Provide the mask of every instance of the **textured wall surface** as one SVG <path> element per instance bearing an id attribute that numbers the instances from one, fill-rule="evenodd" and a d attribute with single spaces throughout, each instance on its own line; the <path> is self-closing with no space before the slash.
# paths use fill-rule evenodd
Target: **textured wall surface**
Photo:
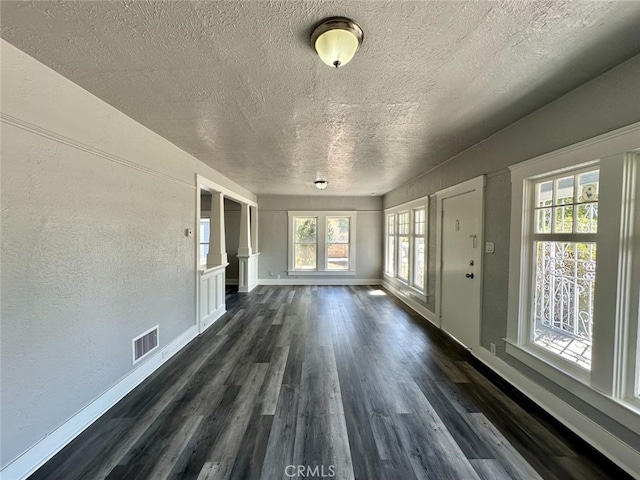
<path id="1" fill-rule="evenodd" d="M 279 274 L 282 279 L 291 278 L 287 274 L 288 210 L 354 210 L 358 211 L 356 225 L 356 277 L 333 277 L 347 279 L 379 279 L 382 275 L 382 238 L 383 240 L 381 201 L 381 197 L 316 197 L 274 196 L 266 195 L 258 197 L 260 230 L 259 242 L 260 248 L 259 279 L 276 279 Z M 330 273 L 322 278 L 331 278 Z M 316 277 L 303 277 L 308 280 Z"/>
<path id="2" fill-rule="evenodd" d="M 509 173 L 506 167 L 542 154 L 553 151 L 636 122 L 640 121 L 640 90 L 637 85 L 640 74 L 640 59 L 639 55 L 544 107 L 452 159 L 439 167 L 384 196 L 384 208 L 395 206 L 484 174 L 486 174 L 484 240 L 495 242 L 495 254 L 485 254 L 484 259 L 481 334 L 481 345 L 488 349 L 490 342 L 495 343 L 500 357 L 547 389 L 597 422 L 635 448 L 640 450 L 640 436 L 587 404 L 559 385 L 550 381 L 505 353 L 502 338 L 506 337 L 511 186 Z M 435 226 L 436 212 L 431 210 L 429 249 L 430 258 L 435 259 L 436 230 Z M 435 263 L 429 262 L 429 294 L 435 293 Z M 428 308 L 435 309 L 435 302 L 429 302 Z"/>
<path id="3" fill-rule="evenodd" d="M 161 348 L 195 324 L 195 239 L 184 236 L 185 228 L 195 228 L 195 172 L 252 198 L 256 197 L 39 63 L 2 41 L 2 72 L 1 283 L 1 463 L 2 467 L 47 435 L 132 371 L 132 338 L 159 324 Z"/>

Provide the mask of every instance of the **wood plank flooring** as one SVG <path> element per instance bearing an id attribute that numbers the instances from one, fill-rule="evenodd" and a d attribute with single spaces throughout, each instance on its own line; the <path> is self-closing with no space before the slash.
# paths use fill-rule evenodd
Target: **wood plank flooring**
<path id="1" fill-rule="evenodd" d="M 227 314 L 30 477 L 34 479 L 118 479 L 285 479 L 289 478 L 478 480 L 501 479 L 627 479 L 625 474 L 539 412 L 532 405 L 518 404 L 475 368 L 468 353 L 378 287 L 261 287 L 248 294 L 227 294 Z"/>

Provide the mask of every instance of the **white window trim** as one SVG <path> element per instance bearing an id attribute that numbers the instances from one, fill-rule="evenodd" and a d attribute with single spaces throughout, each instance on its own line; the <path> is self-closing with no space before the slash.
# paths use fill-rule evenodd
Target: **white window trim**
<path id="1" fill-rule="evenodd" d="M 357 211 L 288 211 L 288 274 L 294 276 L 325 276 L 329 275 L 334 276 L 352 276 L 356 275 L 356 229 Z M 327 269 L 327 236 L 326 227 L 327 217 L 349 217 L 349 270 L 339 270 Z M 295 269 L 294 247 L 295 239 L 295 230 L 294 221 L 296 217 L 313 217 L 317 218 L 317 229 L 316 234 L 317 244 L 317 250 L 316 269 L 312 270 L 303 270 Z"/>
<path id="2" fill-rule="evenodd" d="M 415 200 L 392 207 L 384 210 L 384 234 L 385 238 L 384 253 L 384 268 L 383 275 L 386 280 L 408 289 L 412 291 L 414 295 L 426 301 L 427 297 L 428 285 L 427 275 L 425 275 L 424 284 L 424 289 L 421 289 L 414 284 L 412 280 L 414 276 L 413 270 L 414 266 L 415 255 L 413 242 L 414 238 L 414 213 L 416 209 L 424 208 L 425 212 L 425 259 L 424 257 L 425 266 L 428 265 L 429 212 L 429 197 L 425 196 Z M 409 211 L 409 269 L 408 278 L 406 281 L 397 275 L 400 267 L 398 214 Z M 394 215 L 394 253 L 395 257 L 394 272 L 387 272 L 387 263 L 388 243 L 389 239 L 387 219 L 389 215 Z"/>
<path id="3" fill-rule="evenodd" d="M 640 253 L 637 222 L 635 237 L 629 229 L 632 222 L 629 213 L 621 212 L 620 203 L 628 179 L 623 178 L 623 168 L 638 155 L 628 153 L 640 149 L 640 122 L 629 126 L 510 167 L 512 186 L 508 312 L 506 352 L 566 389 L 573 392 L 591 405 L 625 425 L 637 424 L 640 406 L 636 399 L 629 399 L 629 380 L 634 374 L 627 369 L 634 364 L 636 352 L 628 345 L 637 346 L 637 339 L 624 341 L 625 336 L 637 331 L 638 287 L 640 283 L 640 274 L 622 273 L 622 279 L 617 273 L 632 247 Z M 525 201 L 531 198 L 530 180 L 599 163 L 601 190 L 599 201 L 599 219 L 608 218 L 607 228 L 598 228 L 598 280 L 596 286 L 596 305 L 594 315 L 598 318 L 619 318 L 613 329 L 605 322 L 594 321 L 594 336 L 601 346 L 593 351 L 591 372 L 582 372 L 580 367 L 568 367 L 567 362 L 541 348 L 533 348 L 529 342 L 528 322 L 521 320 L 528 317 L 531 303 L 531 280 L 529 242 L 523 245 L 523 238 L 527 238 L 533 225 L 530 221 L 532 202 Z M 635 299 L 635 318 L 630 322 L 630 307 Z M 635 245 L 625 245 L 625 238 L 636 238 Z M 605 261 L 604 250 L 613 257 L 614 261 Z M 637 269 L 640 255 L 636 254 L 634 260 Z"/>
<path id="4" fill-rule="evenodd" d="M 383 274 L 391 277 L 395 276 L 395 252 L 396 216 L 393 212 L 388 214 L 385 211 L 384 219 L 385 217 L 385 222 L 384 226 L 385 230 L 384 261 L 384 267 Z M 389 264 L 388 259 L 389 247 L 390 239 L 391 237 L 394 247 L 394 259 L 393 272 L 388 269 Z M 393 218 L 392 219 L 394 232 L 391 235 L 389 232 L 389 217 Z"/>

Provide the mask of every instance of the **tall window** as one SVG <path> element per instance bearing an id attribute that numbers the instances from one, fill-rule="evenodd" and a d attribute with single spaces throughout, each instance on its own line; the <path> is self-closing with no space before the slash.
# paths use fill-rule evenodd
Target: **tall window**
<path id="1" fill-rule="evenodd" d="M 207 257 L 209 248 L 210 236 L 210 219 L 206 218 L 200 218 L 200 237 L 200 247 L 199 251 L 200 257 L 199 256 L 201 266 L 207 266 Z"/>
<path id="2" fill-rule="evenodd" d="M 426 213 L 425 208 L 413 209 L 413 248 L 413 283 L 418 289 L 423 290 L 425 281 L 425 244 L 426 222 Z"/>
<path id="3" fill-rule="evenodd" d="M 410 216 L 409 212 L 403 212 L 398 214 L 398 258 L 399 262 L 398 277 L 406 281 L 409 279 L 409 259 L 410 255 L 409 246 L 410 220 Z"/>
<path id="4" fill-rule="evenodd" d="M 349 270 L 349 250 L 350 228 L 350 217 L 327 217 L 327 270 Z"/>
<path id="5" fill-rule="evenodd" d="M 425 293 L 426 283 L 426 264 L 427 204 L 428 198 L 426 197 L 386 210 L 386 217 L 385 276 L 393 278 L 421 293 Z"/>
<path id="6" fill-rule="evenodd" d="M 386 256 L 386 272 L 391 275 L 395 275 L 395 214 L 387 215 L 387 233 Z"/>
<path id="7" fill-rule="evenodd" d="M 315 270 L 317 265 L 317 217 L 297 217 L 295 220 L 295 233 L 294 256 L 295 270 Z"/>
<path id="8" fill-rule="evenodd" d="M 618 130 L 510 167 L 512 192 L 507 333 L 505 351 L 550 380 L 579 395 L 582 400 L 623 424 L 630 423 L 629 409 L 620 405 L 631 405 L 637 412 L 640 407 L 640 341 L 639 336 L 640 280 L 640 174 L 639 125 Z"/>
<path id="9" fill-rule="evenodd" d="M 591 356 L 596 264 L 596 239 L 598 211 L 599 172 L 596 168 L 585 171 L 567 174 L 535 182 L 534 189 L 535 202 L 533 220 L 533 250 L 535 270 L 535 283 L 533 287 L 534 309 L 531 335 L 534 343 L 588 370 L 591 365 Z"/>
<path id="10" fill-rule="evenodd" d="M 322 273 L 334 275 L 355 275 L 355 230 L 356 212 L 289 211 L 289 228 L 290 234 L 288 272 L 294 275 L 312 275 Z"/>

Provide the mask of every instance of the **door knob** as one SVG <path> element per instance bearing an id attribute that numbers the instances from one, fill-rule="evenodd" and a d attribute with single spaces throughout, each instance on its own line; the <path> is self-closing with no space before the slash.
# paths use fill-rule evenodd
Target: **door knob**
<path id="1" fill-rule="evenodd" d="M 474 278 L 474 274 L 472 273 L 468 273 L 465 275 L 466 277 L 467 278 L 473 279 Z"/>

